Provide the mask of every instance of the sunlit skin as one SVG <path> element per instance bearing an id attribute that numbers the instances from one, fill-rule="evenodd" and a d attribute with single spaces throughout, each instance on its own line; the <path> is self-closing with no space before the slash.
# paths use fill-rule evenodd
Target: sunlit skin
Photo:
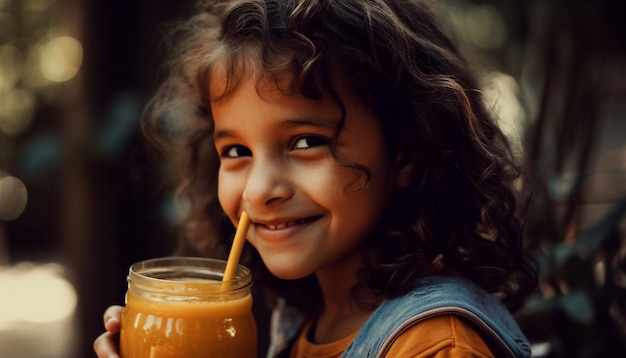
<path id="1" fill-rule="evenodd" d="M 346 121 L 338 142 L 338 154 L 343 161 L 363 164 L 371 170 L 371 180 L 366 184 L 363 180 L 351 188 L 346 187 L 355 179 L 355 170 L 339 164 L 331 154 L 328 143 L 341 114 L 338 106 L 326 95 L 315 101 L 296 95 L 284 95 L 272 81 L 262 81 L 259 87 L 253 75 L 245 77 L 232 94 L 210 104 L 215 123 L 215 147 L 221 159 L 218 186 L 219 201 L 232 222 L 236 224 L 242 211 L 248 212 L 252 222 L 246 239 L 258 250 L 267 268 L 276 276 L 285 279 L 297 279 L 315 273 L 323 291 L 326 317 L 336 316 L 325 322 L 340 321 L 341 316 L 347 314 L 349 290 L 356 281 L 356 271 L 361 261 L 361 246 L 379 220 L 396 185 L 396 171 L 394 163 L 388 159 L 378 120 L 367 107 L 339 83 L 336 87 L 346 107 Z M 217 95 L 223 91 L 223 78 L 217 73 L 211 82 L 210 93 Z M 321 317 L 317 329 L 323 322 Z"/>

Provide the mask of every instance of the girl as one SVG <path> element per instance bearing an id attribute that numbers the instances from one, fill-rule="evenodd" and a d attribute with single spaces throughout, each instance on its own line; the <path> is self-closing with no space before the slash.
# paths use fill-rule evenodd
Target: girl
<path id="1" fill-rule="evenodd" d="M 255 284 L 275 294 L 270 357 L 322 357 L 529 356 L 529 345 L 507 310 L 517 308 L 536 283 L 535 270 L 524 253 L 513 182 L 519 176 L 506 140 L 484 106 L 475 78 L 454 46 L 437 25 L 432 14 L 421 0 L 216 0 L 199 2 L 196 15 L 174 32 L 175 52 L 169 63 L 169 76 L 149 108 L 146 125 L 150 136 L 173 150 L 180 175 L 179 193 L 191 207 L 181 227 L 185 237 L 206 256 L 224 256 L 241 212 L 247 210 L 253 223 L 247 237 L 250 244 L 244 262 L 255 274 Z M 93 343 L 99 357 L 115 357 L 113 336 L 118 330 L 122 307 L 114 306 L 105 313 L 106 332 Z"/>

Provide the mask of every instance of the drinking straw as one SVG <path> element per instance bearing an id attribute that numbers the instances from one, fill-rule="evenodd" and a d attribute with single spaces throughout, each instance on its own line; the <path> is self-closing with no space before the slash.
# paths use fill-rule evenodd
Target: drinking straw
<path id="1" fill-rule="evenodd" d="M 250 224 L 250 220 L 247 212 L 243 211 L 241 215 L 230 251 L 222 281 L 221 289 L 223 290 L 227 289 L 230 283 L 228 282 L 234 279 L 236 273 L 239 260 L 245 240 L 245 237 Z"/>

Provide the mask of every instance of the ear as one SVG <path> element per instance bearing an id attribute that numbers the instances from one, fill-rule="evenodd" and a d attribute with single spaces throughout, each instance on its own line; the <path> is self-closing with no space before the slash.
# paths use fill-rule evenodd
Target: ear
<path id="1" fill-rule="evenodd" d="M 396 186 L 403 189 L 409 189 L 414 178 L 415 173 L 417 166 L 417 160 L 416 156 L 412 155 L 408 155 L 402 151 L 398 153 L 396 160 Z"/>

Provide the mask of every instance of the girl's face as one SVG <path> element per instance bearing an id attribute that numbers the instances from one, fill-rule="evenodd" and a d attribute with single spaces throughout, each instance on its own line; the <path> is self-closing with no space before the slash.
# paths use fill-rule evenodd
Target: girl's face
<path id="1" fill-rule="evenodd" d="M 263 81 L 259 87 L 253 75 L 242 80 L 234 92 L 210 105 L 215 123 L 215 146 L 221 161 L 219 172 L 218 195 L 221 205 L 233 223 L 237 223 L 242 211 L 248 212 L 252 222 L 246 239 L 257 249 L 270 272 L 282 279 L 297 279 L 323 270 L 344 269 L 347 262 L 357 262 L 362 244 L 380 219 L 395 185 L 395 164 L 389 161 L 378 120 L 345 86 L 335 85 L 346 107 L 346 121 L 339 137 L 337 149 L 340 159 L 347 163 L 358 163 L 371 169 L 371 180 L 367 183 L 362 179 L 352 186 L 346 186 L 355 180 L 355 170 L 338 164 L 329 151 L 329 140 L 341 114 L 337 105 L 326 95 L 319 100 L 310 100 L 298 95 L 284 95 L 272 80 Z M 210 87 L 211 94 L 219 94 L 224 86 L 224 78 L 215 75 Z"/>

